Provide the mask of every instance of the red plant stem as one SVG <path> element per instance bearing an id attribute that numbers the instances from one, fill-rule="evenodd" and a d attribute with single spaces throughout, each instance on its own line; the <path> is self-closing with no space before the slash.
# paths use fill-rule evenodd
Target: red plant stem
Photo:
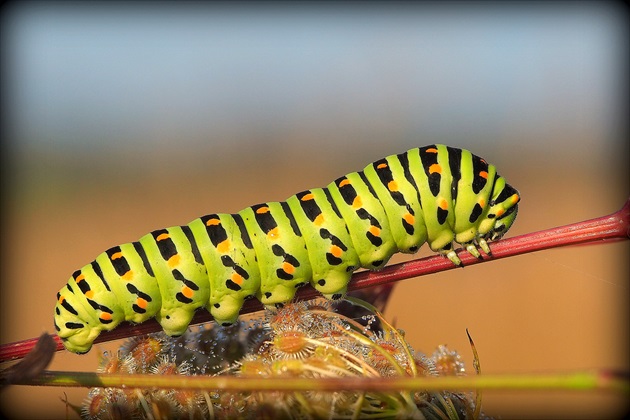
<path id="1" fill-rule="evenodd" d="M 479 260 L 462 250 L 457 251 L 464 266 L 557 247 L 614 240 L 630 239 L 630 198 L 621 209 L 610 215 L 572 224 L 523 235 L 491 243 L 492 257 Z M 419 259 L 389 266 L 377 272 L 364 271 L 353 274 L 347 290 L 352 291 L 401 280 L 449 270 L 456 268 L 449 260 L 440 255 L 435 255 Z M 124 324 L 112 331 L 103 332 L 94 342 L 103 342 L 161 331 L 161 326 L 153 319 L 137 325 Z M 0 362 L 23 358 L 36 344 L 37 338 L 5 344 L 0 347 Z M 318 292 L 309 286 L 297 291 L 296 300 L 308 300 L 319 296 Z M 241 311 L 242 314 L 258 311 L 264 307 L 256 299 L 246 301 Z M 197 311 L 190 325 L 212 321 L 212 317 L 207 311 Z M 58 351 L 64 348 L 59 338 L 54 335 Z"/>

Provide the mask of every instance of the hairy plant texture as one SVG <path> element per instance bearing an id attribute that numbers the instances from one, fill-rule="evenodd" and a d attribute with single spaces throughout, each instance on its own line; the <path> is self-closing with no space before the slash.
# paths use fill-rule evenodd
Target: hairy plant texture
<path id="1" fill-rule="evenodd" d="M 330 391 L 318 388 L 317 378 L 336 378 L 433 377 L 447 375 L 465 375 L 464 365 L 457 353 L 441 345 L 431 356 L 417 352 L 405 341 L 403 332 L 393 327 L 369 304 L 353 298 L 353 306 L 345 306 L 345 313 L 337 312 L 329 301 L 317 300 L 289 304 L 275 312 L 267 311 L 263 319 L 252 319 L 224 328 L 212 323 L 174 340 L 161 333 L 127 341 L 116 354 L 105 354 L 99 370 L 104 373 L 172 375 L 224 375 L 248 378 L 300 378 L 312 385 L 309 391 L 282 392 L 266 389 L 251 392 L 113 388 L 92 388 L 81 410 L 84 418 L 262 418 L 384 418 L 455 419 L 475 417 L 475 397 L 473 393 L 429 392 Z M 359 309 L 365 314 L 356 317 Z"/>

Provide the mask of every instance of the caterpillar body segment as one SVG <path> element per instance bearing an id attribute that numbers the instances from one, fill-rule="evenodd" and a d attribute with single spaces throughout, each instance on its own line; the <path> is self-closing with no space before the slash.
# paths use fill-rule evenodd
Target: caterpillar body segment
<path id="1" fill-rule="evenodd" d="M 286 200 L 289 207 L 294 215 L 304 239 L 312 272 L 310 282 L 316 289 L 329 298 L 336 294 L 343 294 L 352 274 L 359 266 L 359 257 L 354 247 L 347 226 L 328 189 L 316 188 L 299 193 Z"/>
<path id="2" fill-rule="evenodd" d="M 156 280 L 162 302 L 160 310 L 153 315 L 161 325 L 166 333 L 170 335 L 180 335 L 184 333 L 192 318 L 194 310 L 207 304 L 210 292 L 208 285 L 208 274 L 190 226 L 184 225 L 154 231 L 142 237 L 139 242 L 146 252 Z M 143 279 L 139 278 L 135 286 L 142 293 L 141 285 Z M 147 311 L 147 318 L 151 317 Z"/>
<path id="3" fill-rule="evenodd" d="M 427 229 L 415 181 L 411 177 L 409 169 L 409 163 L 408 152 L 399 155 L 387 157 L 367 166 L 363 171 L 372 186 L 382 205 L 385 210 L 392 237 L 399 252 L 408 253 L 415 253 L 419 248 L 427 239 Z"/>
<path id="4" fill-rule="evenodd" d="M 253 206 L 245 209 L 238 213 L 243 217 L 245 227 L 251 238 L 260 269 L 261 282 L 257 297 L 262 303 L 269 306 L 289 301 L 293 298 L 297 288 L 308 283 L 312 273 L 304 240 L 287 203 L 270 202 Z"/>
<path id="5" fill-rule="evenodd" d="M 453 241 L 461 244 L 474 256 L 481 258 L 477 246 L 490 255 L 487 241 L 498 240 L 514 223 L 520 196 L 485 160 L 465 150 L 439 145 L 430 145 L 387 157 L 337 179 L 324 188 L 315 188 L 295 194 L 283 202 L 269 202 L 248 207 L 235 214 L 209 214 L 184 225 L 154 231 L 133 242 L 111 248 L 74 273 L 58 294 L 54 320 L 57 332 L 67 349 L 79 353 L 86 353 L 102 330 L 112 330 L 123 321 L 139 323 L 155 317 L 168 335 L 183 335 L 197 308 L 205 307 L 218 323 L 227 324 L 235 322 L 245 299 L 256 296 L 264 305 L 272 306 L 292 300 L 297 288 L 309 283 L 327 297 L 335 299 L 343 296 L 353 271 L 361 267 L 373 270 L 382 268 L 395 252 L 414 253 L 426 241 L 434 251 L 444 254 L 456 265 L 462 264 L 453 248 Z"/>
<path id="6" fill-rule="evenodd" d="M 212 267 L 212 275 L 208 277 L 210 296 L 207 308 L 218 322 L 222 324 L 232 323 L 236 321 L 240 309 L 245 299 L 257 295 L 260 288 L 260 272 L 255 252 L 240 215 L 220 214 L 205 215 L 189 224 L 197 242 L 206 267 Z"/>

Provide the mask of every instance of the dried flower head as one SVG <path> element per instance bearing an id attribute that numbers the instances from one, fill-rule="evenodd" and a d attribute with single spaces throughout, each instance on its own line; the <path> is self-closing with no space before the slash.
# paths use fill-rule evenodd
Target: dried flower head
<path id="1" fill-rule="evenodd" d="M 465 370 L 464 363 L 460 355 L 455 351 L 449 350 L 446 345 L 439 345 L 433 354 L 433 360 L 437 371 L 439 375 L 448 376 L 458 376 L 465 375 Z"/>
<path id="2" fill-rule="evenodd" d="M 369 378 L 389 377 L 398 375 L 415 376 L 461 375 L 465 373 L 463 362 L 457 353 L 440 345 L 431 357 L 415 352 L 405 339 L 402 331 L 394 328 L 369 304 L 353 298 L 345 302 L 346 309 L 341 313 L 325 300 L 291 303 L 272 311 L 267 310 L 263 318 L 242 321 L 230 327 L 221 327 L 214 324 L 206 325 L 175 339 L 159 334 L 133 340 L 122 347 L 116 355 L 105 355 L 100 371 L 124 373 L 140 372 L 158 375 L 227 375 L 248 378 L 297 378 L 307 380 L 312 389 L 305 392 L 281 392 L 263 389 L 247 392 L 223 391 L 193 391 L 166 389 L 119 390 L 102 388 L 92 390 L 83 410 L 84 418 L 117 418 L 118 414 L 136 418 L 350 418 L 364 417 L 385 418 L 455 418 L 468 418 L 474 411 L 475 400 L 467 394 L 424 392 L 376 392 L 326 391 L 318 386 L 317 379 L 346 377 Z"/>

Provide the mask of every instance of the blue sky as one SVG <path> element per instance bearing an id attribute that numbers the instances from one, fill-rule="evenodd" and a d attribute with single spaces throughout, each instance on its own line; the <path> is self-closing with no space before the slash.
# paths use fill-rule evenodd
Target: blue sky
<path id="1" fill-rule="evenodd" d="M 267 7 L 189 6 L 83 6 L 79 4 L 18 7 L 3 16 L 7 63 L 5 70 L 11 137 L 18 147 L 106 148 L 129 143 L 150 144 L 161 136 L 182 142 L 219 141 L 264 127 L 273 132 L 295 126 L 305 130 L 326 125 L 354 127 L 384 120 L 400 128 L 405 135 L 457 132 L 473 125 L 491 133 L 501 131 L 506 121 L 513 127 L 580 122 L 603 127 L 616 122 L 626 29 L 613 8 L 578 2 L 563 5 L 480 6 L 442 7 L 432 4 L 305 7 L 289 7 L 273 4 Z"/>

